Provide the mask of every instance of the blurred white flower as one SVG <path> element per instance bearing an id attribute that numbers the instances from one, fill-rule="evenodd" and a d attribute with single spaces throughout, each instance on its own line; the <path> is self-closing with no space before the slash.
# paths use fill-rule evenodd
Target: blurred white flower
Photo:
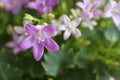
<path id="1" fill-rule="evenodd" d="M 75 18 L 79 18 L 80 16 L 80 9 L 72 9 L 70 10 L 71 12 L 73 17 Z"/>
<path id="2" fill-rule="evenodd" d="M 61 34 L 62 30 L 61 31 L 60 26 L 64 26 L 61 20 L 62 19 L 55 20 L 54 18 L 51 22 L 53 23 L 51 24 L 54 24 L 56 28 L 54 33 L 53 36 L 57 36 L 57 35 Z"/>
<path id="3" fill-rule="evenodd" d="M 61 26 L 60 29 L 64 31 L 65 31 L 64 34 L 64 40 L 66 40 L 70 37 L 71 33 L 77 37 L 80 37 L 81 35 L 81 33 L 77 27 L 80 23 L 81 21 L 82 20 L 78 18 L 71 21 L 69 17 L 67 15 L 63 15 L 61 18 L 63 21 L 64 26 Z"/>
<path id="4" fill-rule="evenodd" d="M 116 1 L 112 0 L 110 0 L 106 7 L 105 8 L 104 18 L 105 17 L 107 18 L 112 17 L 113 21 L 114 22 L 116 26 L 120 26 L 120 2 L 117 3 Z"/>
<path id="5" fill-rule="evenodd" d="M 84 20 L 81 24 L 82 26 L 90 29 L 91 30 L 95 29 L 94 28 L 97 24 L 98 23 L 94 20 Z"/>

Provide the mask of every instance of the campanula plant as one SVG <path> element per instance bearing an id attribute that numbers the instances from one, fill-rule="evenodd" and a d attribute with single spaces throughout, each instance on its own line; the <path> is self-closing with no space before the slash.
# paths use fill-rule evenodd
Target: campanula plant
<path id="1" fill-rule="evenodd" d="M 1 20 L 0 29 L 0 80 L 120 80 L 120 0 L 0 0 L 0 22 Z"/>

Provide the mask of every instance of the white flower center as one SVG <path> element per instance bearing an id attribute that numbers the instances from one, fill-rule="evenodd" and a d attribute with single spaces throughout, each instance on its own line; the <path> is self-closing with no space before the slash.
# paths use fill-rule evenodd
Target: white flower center
<path id="1" fill-rule="evenodd" d="M 89 4 L 86 9 L 88 11 L 90 11 L 92 7 L 92 6 L 93 5 Z"/>
<path id="2" fill-rule="evenodd" d="M 71 30 L 72 30 L 72 24 L 68 24 L 68 29 Z"/>
<path id="3" fill-rule="evenodd" d="M 40 41 L 44 41 L 45 37 L 45 33 L 42 31 L 38 31 L 37 34 L 37 36 Z"/>

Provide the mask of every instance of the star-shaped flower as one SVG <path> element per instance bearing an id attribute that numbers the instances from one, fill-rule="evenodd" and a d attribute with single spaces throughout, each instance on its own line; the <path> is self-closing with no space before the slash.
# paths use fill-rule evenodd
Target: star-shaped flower
<path id="1" fill-rule="evenodd" d="M 81 21 L 81 19 L 80 18 L 72 20 L 71 22 L 70 18 L 66 15 L 64 15 L 60 18 L 63 20 L 63 24 L 65 25 L 60 26 L 60 29 L 64 31 L 65 31 L 64 34 L 64 40 L 68 39 L 70 37 L 71 33 L 75 35 L 76 37 L 80 37 L 81 35 L 81 33 L 78 28 L 77 28 Z"/>
<path id="2" fill-rule="evenodd" d="M 82 9 L 81 16 L 83 19 L 89 19 L 93 18 L 95 14 L 98 15 L 102 15 L 103 14 L 102 11 L 97 8 L 101 5 L 100 0 L 95 0 L 95 1 L 91 3 L 90 0 L 83 0 L 83 4 L 82 2 L 77 2 L 76 5 Z"/>

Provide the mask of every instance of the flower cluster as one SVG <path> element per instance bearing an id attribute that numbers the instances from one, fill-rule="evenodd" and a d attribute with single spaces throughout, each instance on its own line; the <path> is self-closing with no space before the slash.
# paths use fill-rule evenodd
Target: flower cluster
<path id="1" fill-rule="evenodd" d="M 55 28 L 54 24 L 37 25 L 33 25 L 29 23 L 24 24 L 24 27 L 22 27 L 16 26 L 15 28 L 15 32 L 13 33 L 13 37 L 14 41 L 11 41 L 6 44 L 9 47 L 14 48 L 14 52 L 15 54 L 21 50 L 25 50 L 28 49 L 32 47 L 33 55 L 35 60 L 38 61 L 40 60 L 44 52 L 44 47 L 49 50 L 49 51 L 54 52 L 58 50 L 59 50 L 59 46 L 57 44 L 51 37 L 53 34 L 55 30 Z"/>
<path id="2" fill-rule="evenodd" d="M 11 12 L 15 14 L 19 12 L 20 11 L 23 4 L 25 5 L 28 1 L 29 3 L 29 0 L 0 0 L 0 3 L 3 4 L 3 5 L 6 10 Z"/>
<path id="3" fill-rule="evenodd" d="M 40 14 L 41 15 L 42 15 L 46 12 L 48 12 L 52 11 L 52 7 L 56 5 L 57 3 L 58 5 L 59 0 L 36 0 L 32 2 L 30 2 L 26 5 L 28 8 L 37 10 Z"/>
<path id="4" fill-rule="evenodd" d="M 41 24 L 34 25 L 30 22 L 29 21 L 25 23 L 24 22 L 24 27 L 15 26 L 13 36 L 14 41 L 11 41 L 6 44 L 9 47 L 14 48 L 14 52 L 15 54 L 19 52 L 20 51 L 26 50 L 32 47 L 32 49 L 33 55 L 35 60 L 38 61 L 41 59 L 44 52 L 44 47 L 48 50 L 54 52 L 59 50 L 59 46 L 57 44 L 52 38 L 63 32 L 63 39 L 66 40 L 70 37 L 71 34 L 78 38 L 82 36 L 79 25 L 81 25 L 85 27 L 88 27 L 92 31 L 97 24 L 97 21 L 93 19 L 97 16 L 104 18 L 108 18 L 111 17 L 116 26 L 120 26 L 120 2 L 117 3 L 116 1 L 112 0 L 109 1 L 106 6 L 104 11 L 100 10 L 100 8 L 103 4 L 103 3 L 105 4 L 104 0 L 95 0 L 91 2 L 90 0 L 83 0 L 83 2 L 77 2 L 76 5 L 79 8 L 75 9 L 72 9 L 70 10 L 72 14 L 72 18 L 69 16 L 65 14 L 61 15 L 58 20 L 54 19 L 50 20 L 50 23 L 45 22 L 45 21 Z M 52 11 L 53 6 L 57 5 L 59 2 L 59 0 L 36 0 L 32 1 L 26 0 L 0 0 L 0 2 L 4 3 L 5 7 L 6 10 L 11 11 L 16 14 L 19 10 L 20 12 L 21 5 L 24 4 L 28 8 L 37 10 L 39 12 L 40 16 L 43 16 L 44 14 Z"/>

